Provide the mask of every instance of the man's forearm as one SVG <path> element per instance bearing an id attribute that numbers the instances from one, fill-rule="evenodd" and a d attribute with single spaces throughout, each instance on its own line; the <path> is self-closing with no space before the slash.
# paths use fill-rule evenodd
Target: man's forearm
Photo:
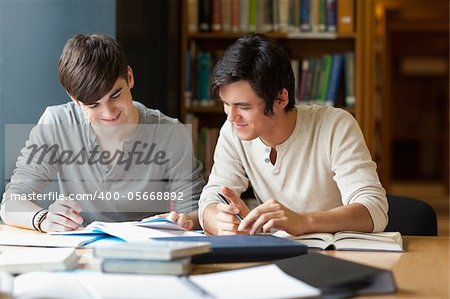
<path id="1" fill-rule="evenodd" d="M 302 229 L 302 234 L 307 233 L 325 232 L 332 233 L 340 231 L 349 231 L 372 232 L 374 227 L 373 221 L 367 208 L 363 204 L 355 203 L 345 206 L 339 207 L 326 211 L 300 213 L 301 216 L 305 217 L 304 226 Z"/>
<path id="2" fill-rule="evenodd" d="M 16 201 L 10 200 L 5 198 L 1 206 L 0 214 L 1 218 L 5 224 L 18 227 L 30 229 L 34 229 L 32 222 L 33 216 L 42 208 L 37 205 L 31 202 L 27 201 Z"/>

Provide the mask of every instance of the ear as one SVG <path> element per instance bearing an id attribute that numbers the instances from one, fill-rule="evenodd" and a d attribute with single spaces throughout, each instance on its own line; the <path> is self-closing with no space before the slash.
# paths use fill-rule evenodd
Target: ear
<path id="1" fill-rule="evenodd" d="M 278 96 L 275 102 L 274 103 L 274 108 L 276 108 L 276 110 L 281 111 L 288 105 L 289 99 L 289 95 L 287 89 L 283 88 L 278 95 Z"/>
<path id="2" fill-rule="evenodd" d="M 134 85 L 134 77 L 132 69 L 130 66 L 127 66 L 127 80 L 129 88 L 130 89 L 132 89 Z"/>

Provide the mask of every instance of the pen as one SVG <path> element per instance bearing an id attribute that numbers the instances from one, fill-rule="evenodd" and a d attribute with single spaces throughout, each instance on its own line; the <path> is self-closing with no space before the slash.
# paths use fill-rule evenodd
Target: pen
<path id="1" fill-rule="evenodd" d="M 221 202 L 227 205 L 231 205 L 231 202 L 222 194 L 218 192 L 216 192 L 216 193 L 219 198 Z M 239 214 L 234 215 L 241 221 L 243 221 L 243 217 Z"/>

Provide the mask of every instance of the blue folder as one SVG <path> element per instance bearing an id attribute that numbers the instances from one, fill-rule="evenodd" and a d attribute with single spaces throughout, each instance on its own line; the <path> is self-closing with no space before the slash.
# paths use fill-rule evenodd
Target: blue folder
<path id="1" fill-rule="evenodd" d="M 231 236 L 208 236 L 157 238 L 155 240 L 183 241 L 202 242 L 210 242 L 212 251 L 208 253 L 203 254 L 192 257 L 192 262 L 197 264 L 212 263 L 237 262 L 248 262 L 273 260 L 292 257 L 307 253 L 308 247 L 295 241 L 280 238 L 269 235 L 233 235 Z"/>

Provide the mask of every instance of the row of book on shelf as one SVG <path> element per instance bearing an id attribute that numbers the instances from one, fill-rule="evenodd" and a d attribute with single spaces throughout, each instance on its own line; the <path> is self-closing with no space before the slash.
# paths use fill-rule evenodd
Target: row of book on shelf
<path id="1" fill-rule="evenodd" d="M 291 60 L 291 63 L 295 78 L 295 97 L 297 104 L 317 104 L 344 107 L 353 107 L 355 103 L 354 82 L 354 52 L 325 54 L 321 57 L 304 59 L 301 62 L 295 59 Z M 186 57 L 186 71 L 185 102 L 187 107 L 196 106 L 212 106 L 216 103 L 211 99 L 210 88 L 210 80 L 213 66 L 217 57 L 220 57 L 221 53 L 215 53 L 199 51 L 196 56 L 189 48 Z"/>
<path id="2" fill-rule="evenodd" d="M 277 32 L 294 34 L 305 32 L 317 33 L 321 32 L 349 34 L 354 33 L 355 15 L 355 0 L 187 0 L 187 17 L 188 31 L 192 33 L 199 32 L 246 32 L 250 31 L 269 32 Z"/>

